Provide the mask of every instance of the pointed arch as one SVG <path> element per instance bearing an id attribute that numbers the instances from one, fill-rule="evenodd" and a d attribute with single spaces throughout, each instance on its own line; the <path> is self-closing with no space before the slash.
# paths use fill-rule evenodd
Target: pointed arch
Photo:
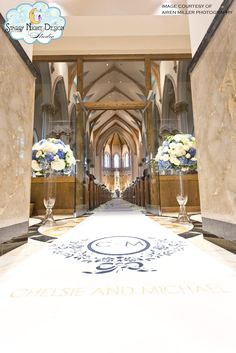
<path id="1" fill-rule="evenodd" d="M 165 77 L 163 93 L 162 106 L 161 132 L 163 130 L 173 131 L 174 130 L 178 130 L 178 122 L 177 117 L 175 112 L 176 96 L 176 87 L 174 81 L 174 79 L 170 76 L 172 75 L 166 75 Z"/>

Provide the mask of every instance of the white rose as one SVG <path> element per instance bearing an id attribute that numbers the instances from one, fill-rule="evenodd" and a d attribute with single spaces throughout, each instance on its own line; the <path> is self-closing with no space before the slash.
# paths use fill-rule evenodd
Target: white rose
<path id="1" fill-rule="evenodd" d="M 178 144 L 178 146 L 176 148 L 176 156 L 178 157 L 182 156 L 186 154 L 186 151 L 184 149 L 182 144 Z"/>
<path id="2" fill-rule="evenodd" d="M 43 152 L 47 152 L 55 154 L 57 153 L 58 149 L 56 144 L 49 142 L 45 142 L 41 147 L 41 148 Z"/>
<path id="3" fill-rule="evenodd" d="M 37 172 L 37 171 L 41 171 L 42 169 L 41 170 L 40 166 L 36 160 L 33 160 L 32 163 L 32 169 Z"/>
<path id="4" fill-rule="evenodd" d="M 189 159 L 190 157 L 191 159 L 191 155 L 188 153 L 184 156 Z"/>
<path id="5" fill-rule="evenodd" d="M 64 169 L 65 168 L 65 164 L 64 160 L 58 159 L 60 160 L 56 160 L 55 162 L 55 160 L 51 162 L 51 168 L 54 170 L 59 171 Z"/>
<path id="6" fill-rule="evenodd" d="M 36 154 L 36 158 L 38 158 L 42 156 L 43 154 L 41 150 L 39 150 Z"/>

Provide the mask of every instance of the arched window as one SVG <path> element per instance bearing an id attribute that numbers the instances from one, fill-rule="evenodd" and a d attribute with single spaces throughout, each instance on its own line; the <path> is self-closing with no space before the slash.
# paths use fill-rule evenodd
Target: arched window
<path id="1" fill-rule="evenodd" d="M 125 168 L 129 168 L 130 164 L 129 158 L 129 154 L 127 151 L 124 155 L 123 159 L 124 167 Z"/>
<path id="2" fill-rule="evenodd" d="M 110 166 L 110 157 L 109 153 L 106 152 L 104 155 L 104 168 L 109 168 Z"/>
<path id="3" fill-rule="evenodd" d="M 118 154 L 116 154 L 118 153 L 114 154 L 113 161 L 114 168 L 119 168 L 120 166 L 120 158 Z"/>

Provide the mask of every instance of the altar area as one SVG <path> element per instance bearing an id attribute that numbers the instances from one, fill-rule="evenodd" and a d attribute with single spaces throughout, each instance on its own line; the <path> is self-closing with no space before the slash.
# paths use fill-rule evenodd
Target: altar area
<path id="1" fill-rule="evenodd" d="M 94 214 L 56 240 L 50 243 L 42 243 L 32 239 L 24 246 L 0 258 L 1 267 L 0 278 L 0 313 L 5 326 L 1 328 L 1 346 L 4 353 L 21 352 L 56 352 L 63 353 L 76 350 L 86 353 L 150 352 L 175 353 L 210 353 L 235 352 L 234 328 L 236 323 L 235 295 L 236 291 L 236 264 L 235 255 L 213 245 L 207 249 L 207 245 L 200 239 L 185 240 L 143 214 L 138 207 L 120 199 L 115 199 L 99 207 Z"/>

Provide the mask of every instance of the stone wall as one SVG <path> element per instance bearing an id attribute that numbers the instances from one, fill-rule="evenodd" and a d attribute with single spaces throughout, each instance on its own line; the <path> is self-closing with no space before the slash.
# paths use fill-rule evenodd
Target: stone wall
<path id="1" fill-rule="evenodd" d="M 216 31 L 209 40 L 208 38 L 209 43 L 201 55 L 191 74 L 195 128 L 198 150 L 200 195 L 204 229 L 217 235 L 230 239 L 236 239 L 236 33 L 235 29 L 236 17 L 236 2 L 233 2 L 230 9 L 232 14 L 224 16 L 223 20 L 219 23 Z"/>
<path id="2" fill-rule="evenodd" d="M 4 31 L 0 27 L 0 47 L 2 48 L 0 52 L 0 122 L 1 126 L 0 133 L 1 148 L 0 157 L 0 243 L 27 232 L 30 204 L 31 151 L 32 145 L 34 100 L 35 78 L 32 72 L 29 68 L 30 63 L 24 62 L 23 58 L 25 54 L 21 47 L 17 42 L 13 44 Z"/>

